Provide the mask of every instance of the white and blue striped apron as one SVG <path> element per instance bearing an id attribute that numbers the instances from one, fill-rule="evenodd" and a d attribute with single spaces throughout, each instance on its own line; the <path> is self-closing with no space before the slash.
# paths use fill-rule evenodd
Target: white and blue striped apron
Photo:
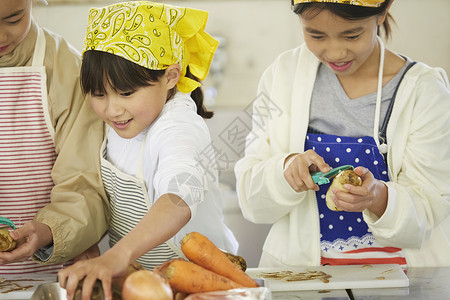
<path id="1" fill-rule="evenodd" d="M 101 166 L 102 178 L 107 195 L 109 200 L 111 221 L 108 231 L 111 247 L 115 245 L 118 241 L 133 229 L 148 212 L 153 203 L 149 200 L 146 184 L 143 178 L 142 163 L 143 150 L 145 143 L 145 137 L 142 143 L 138 165 L 137 177 L 132 176 L 121 171 L 106 159 L 106 155 L 107 133 L 101 148 Z M 166 242 L 156 247 L 136 260 L 147 269 L 152 270 L 166 261 L 175 258 L 184 257 L 179 247 L 177 247 L 172 238 Z"/>

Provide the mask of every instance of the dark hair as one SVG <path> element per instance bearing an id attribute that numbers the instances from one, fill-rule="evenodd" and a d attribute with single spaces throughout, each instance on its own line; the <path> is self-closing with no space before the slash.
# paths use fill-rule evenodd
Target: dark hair
<path id="1" fill-rule="evenodd" d="M 308 10 L 315 10 L 318 15 L 322 10 L 327 10 L 336 15 L 342 18 L 350 20 L 359 20 L 367 18 L 378 15 L 384 14 L 392 0 L 387 0 L 378 7 L 369 7 L 336 3 L 318 2 L 314 2 L 297 4 L 293 4 L 293 0 L 291 0 L 292 9 L 297 15 L 301 15 Z M 392 21 L 395 25 L 395 21 L 390 13 L 388 13 L 384 22 L 382 25 L 383 27 L 385 37 L 389 39 L 391 35 L 391 30 L 390 21 Z M 378 33 L 379 35 L 380 28 L 378 28 Z"/>
<path id="2" fill-rule="evenodd" d="M 114 90 L 121 91 L 128 91 L 147 86 L 153 82 L 157 82 L 164 74 L 166 70 L 151 70 L 118 56 L 113 54 L 101 51 L 89 50 L 83 54 L 81 69 L 81 86 L 84 94 L 106 93 L 105 85 L 111 86 Z M 210 119 L 214 114 L 212 111 L 208 111 L 203 104 L 204 95 L 201 87 L 199 87 L 190 93 L 197 107 L 197 114 L 204 118 Z M 198 78 L 192 75 L 188 66 L 186 76 L 199 82 Z M 176 86 L 170 92 L 167 100 L 170 100 L 176 92 Z"/>

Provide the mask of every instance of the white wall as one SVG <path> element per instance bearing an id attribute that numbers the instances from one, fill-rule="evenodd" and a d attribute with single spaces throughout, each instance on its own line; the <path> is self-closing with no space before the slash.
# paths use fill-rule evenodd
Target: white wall
<path id="1" fill-rule="evenodd" d="M 254 99 L 257 83 L 260 75 L 267 65 L 281 52 L 297 45 L 302 41 L 298 19 L 290 10 L 290 0 L 227 0 L 221 1 L 207 0 L 166 1 L 169 3 L 188 6 L 209 11 L 208 33 L 226 38 L 227 64 L 216 101 L 217 107 L 225 107 L 240 108 L 244 107 Z M 391 11 L 397 22 L 394 32 L 392 41 L 387 44 L 392 49 L 416 60 L 422 61 L 434 66 L 442 66 L 450 75 L 450 0 L 395 0 Z M 72 1 L 80 4 L 59 4 L 50 2 L 49 6 L 36 5 L 34 9 L 35 19 L 41 24 L 62 35 L 77 48 L 81 50 L 84 36 L 88 10 L 92 6 L 103 6 L 117 1 L 97 1 L 91 4 L 81 1 Z"/>

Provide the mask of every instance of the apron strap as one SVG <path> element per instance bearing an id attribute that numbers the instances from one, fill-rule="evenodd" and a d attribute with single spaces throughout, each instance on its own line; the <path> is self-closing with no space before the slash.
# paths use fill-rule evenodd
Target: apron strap
<path id="1" fill-rule="evenodd" d="M 417 62 L 412 62 L 408 64 L 408 65 L 401 76 L 398 84 L 397 85 L 392 98 L 390 102 L 382 125 L 380 129 L 379 138 L 380 147 L 380 151 L 383 155 L 385 161 L 387 162 L 387 149 L 386 138 L 387 128 L 393 108 L 395 100 L 398 90 L 405 75 Z"/>
<path id="2" fill-rule="evenodd" d="M 137 178 L 143 180 L 145 183 L 143 168 L 143 158 L 144 152 L 147 136 L 147 134 L 144 135 L 144 136 L 140 150 L 138 162 L 136 176 Z"/>
<path id="3" fill-rule="evenodd" d="M 143 181 L 145 183 L 143 168 L 143 157 L 147 135 L 144 135 L 144 136 L 140 150 L 136 174 L 136 178 Z M 110 126 L 105 123 L 104 124 L 104 131 L 105 141 L 107 140 L 108 132 L 111 128 Z M 105 158 L 106 160 L 106 142 L 103 150 L 102 149 L 100 150 L 101 156 Z"/>
<path id="4" fill-rule="evenodd" d="M 385 50 L 384 44 L 380 37 L 378 35 L 377 37 L 379 42 L 380 48 L 380 59 L 378 77 L 378 82 L 377 93 L 376 104 L 374 122 L 374 136 L 373 136 L 378 147 L 380 147 L 379 142 L 379 127 L 381 108 L 382 89 L 383 77 L 384 62 Z"/>
<path id="5" fill-rule="evenodd" d="M 36 41 L 35 50 L 33 55 L 32 66 L 43 66 L 44 64 L 45 49 L 46 43 L 45 35 L 42 29 L 38 25 L 37 32 L 37 36 Z"/>
<path id="6" fill-rule="evenodd" d="M 392 98 L 387 110 L 385 118 L 382 125 L 380 129 L 380 143 L 385 143 L 386 139 L 386 133 L 387 127 L 392 111 L 396 96 L 400 85 L 405 75 L 411 67 L 412 67 L 418 62 L 411 62 L 406 68 L 400 79 L 398 84 L 395 90 Z"/>

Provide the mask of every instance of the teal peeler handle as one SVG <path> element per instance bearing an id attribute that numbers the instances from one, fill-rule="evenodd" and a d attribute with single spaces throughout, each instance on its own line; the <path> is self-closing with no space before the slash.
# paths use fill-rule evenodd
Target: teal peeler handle
<path id="1" fill-rule="evenodd" d="M 318 172 L 311 173 L 311 176 L 314 182 L 320 185 L 326 184 L 330 182 L 330 178 L 334 177 L 335 176 L 340 172 L 349 169 L 353 170 L 355 168 L 351 165 L 345 165 L 338 167 L 334 168 L 327 172 L 326 173 Z"/>
<path id="2" fill-rule="evenodd" d="M 9 219 L 4 217 L 0 217 L 0 225 L 3 224 L 3 225 L 7 225 L 7 227 L 11 227 L 11 228 L 15 229 L 15 225 L 14 222 Z"/>

